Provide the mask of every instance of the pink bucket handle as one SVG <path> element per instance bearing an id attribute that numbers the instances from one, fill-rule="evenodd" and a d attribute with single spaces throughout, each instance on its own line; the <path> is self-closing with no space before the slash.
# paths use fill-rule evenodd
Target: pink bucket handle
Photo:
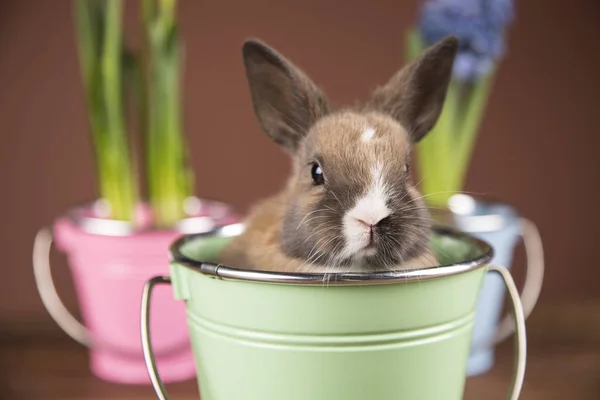
<path id="1" fill-rule="evenodd" d="M 33 254 L 33 264 L 34 276 L 38 292 L 45 307 L 48 312 L 57 324 L 74 340 L 87 347 L 92 347 L 92 343 L 91 334 L 88 329 L 79 322 L 66 308 L 58 295 L 51 274 L 50 259 L 50 253 L 53 241 L 53 236 L 49 228 L 42 228 L 37 233 L 34 241 Z"/>
<path id="2" fill-rule="evenodd" d="M 122 349 L 117 346 L 107 343 L 93 337 L 92 333 L 68 311 L 58 294 L 52 278 L 50 260 L 50 253 L 53 242 L 53 236 L 51 230 L 46 227 L 39 230 L 34 239 L 33 254 L 33 267 L 36 286 L 43 304 L 50 315 L 59 326 L 66 333 L 73 339 L 79 343 L 89 348 L 102 348 L 123 356 L 135 358 L 140 358 L 140 353 L 129 350 Z M 189 348 L 189 344 L 186 342 L 161 351 L 159 355 L 168 355 Z"/>
<path id="3" fill-rule="evenodd" d="M 521 236 L 523 240 L 526 253 L 526 277 L 520 297 L 523 307 L 524 318 L 527 319 L 533 310 L 537 302 L 542 286 L 544 274 L 544 256 L 542 242 L 539 232 L 535 224 L 527 219 L 521 218 L 522 227 Z M 510 316 L 505 316 L 500 323 L 492 344 L 496 345 L 512 335 L 515 331 L 515 326 Z"/>

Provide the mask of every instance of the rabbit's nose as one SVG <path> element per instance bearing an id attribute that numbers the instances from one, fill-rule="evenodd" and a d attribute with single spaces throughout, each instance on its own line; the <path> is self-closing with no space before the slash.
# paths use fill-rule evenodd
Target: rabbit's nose
<path id="1" fill-rule="evenodd" d="M 357 219 L 357 221 L 366 227 L 370 229 L 372 229 L 373 225 L 372 224 L 365 221 L 361 219 Z"/>
<path id="2" fill-rule="evenodd" d="M 360 217 L 356 218 L 356 219 L 359 223 L 372 230 L 373 228 L 381 223 L 389 217 L 388 215 L 386 215 L 379 217 L 375 217 L 371 216 L 370 218 Z"/>

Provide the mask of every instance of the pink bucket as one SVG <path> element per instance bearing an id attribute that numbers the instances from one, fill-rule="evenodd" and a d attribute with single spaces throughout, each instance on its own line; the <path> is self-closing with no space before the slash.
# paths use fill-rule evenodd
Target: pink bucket
<path id="1" fill-rule="evenodd" d="M 141 295 L 145 282 L 153 276 L 169 274 L 168 248 L 182 234 L 210 231 L 220 226 L 238 222 L 238 218 L 231 208 L 225 204 L 200 200 L 200 211 L 192 218 L 186 218 L 173 230 L 158 230 L 149 228 L 148 209 L 142 208 L 139 219 L 146 221 L 145 228 L 128 231 L 129 224 L 117 221 L 94 218 L 89 208 L 78 209 L 54 222 L 53 230 L 57 248 L 67 254 L 85 327 L 72 317 L 61 302 L 52 282 L 48 257 L 52 241 L 52 236 L 49 229 L 42 229 L 37 235 L 34 247 L 34 270 L 40 295 L 48 311 L 58 324 L 74 339 L 90 348 L 90 368 L 97 377 L 113 382 L 135 384 L 149 384 L 150 380 L 143 356 L 140 329 L 139 311 L 141 307 Z M 153 297 L 152 312 L 152 337 L 157 352 L 158 368 L 165 379 L 171 382 L 194 378 L 196 374 L 193 356 L 190 344 L 184 304 L 175 301 L 169 288 L 165 288 Z"/>

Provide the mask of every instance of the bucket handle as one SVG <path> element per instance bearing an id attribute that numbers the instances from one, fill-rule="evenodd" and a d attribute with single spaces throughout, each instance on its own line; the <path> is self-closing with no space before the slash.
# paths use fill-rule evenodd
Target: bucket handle
<path id="1" fill-rule="evenodd" d="M 89 348 L 102 348 L 108 350 L 125 357 L 129 357 L 137 359 L 140 355 L 138 351 L 133 351 L 119 348 L 116 346 L 94 339 L 92 333 L 70 313 L 60 298 L 58 294 L 52 278 L 50 260 L 50 253 L 53 242 L 53 236 L 51 231 L 47 226 L 38 231 L 34 239 L 33 254 L 33 269 L 36 286 L 43 304 L 50 315 L 63 331 L 73 339 L 79 343 Z M 183 343 L 177 344 L 160 352 L 160 355 L 170 355 L 174 353 L 189 349 L 189 341 Z"/>
<path id="2" fill-rule="evenodd" d="M 144 287 L 142 296 L 141 319 L 141 331 L 143 352 L 146 366 L 148 370 L 152 385 L 157 395 L 160 400 L 168 400 L 168 396 L 164 384 L 161 379 L 158 372 L 154 353 L 152 349 L 150 330 L 150 304 L 152 291 L 155 285 L 160 284 L 171 284 L 171 279 L 167 276 L 157 276 L 149 280 Z"/>
<path id="3" fill-rule="evenodd" d="M 92 347 L 92 342 L 91 335 L 88 329 L 77 320 L 67 309 L 58 295 L 52 277 L 50 263 L 50 253 L 53 241 L 53 236 L 49 228 L 46 227 L 39 230 L 34 239 L 33 254 L 33 269 L 36 286 L 43 304 L 50 315 L 59 326 L 66 333 L 74 340 L 87 347 Z"/>
<path id="4" fill-rule="evenodd" d="M 526 254 L 526 275 L 522 291 L 520 297 L 523 307 L 524 318 L 527 319 L 533 310 L 538 300 L 542 287 L 544 272 L 544 256 L 542 242 L 539 232 L 535 224 L 531 221 L 521 217 L 521 223 L 522 227 L 521 234 Z M 493 339 L 493 345 L 496 345 L 509 337 L 514 333 L 515 325 L 512 321 L 510 316 L 505 316 L 500 323 Z"/>
<path id="5" fill-rule="evenodd" d="M 494 272 L 500 275 L 506 287 L 510 300 L 511 305 L 510 310 L 513 318 L 514 330 L 516 337 L 514 351 L 514 361 L 512 381 L 510 387 L 509 393 L 507 398 L 510 400 L 518 400 L 521 392 L 524 381 L 526 362 L 527 345 L 525 319 L 523 307 L 518 290 L 510 273 L 505 267 L 489 265 L 488 272 Z"/>
<path id="6" fill-rule="evenodd" d="M 508 397 L 509 400 L 518 400 L 523 386 L 526 363 L 526 353 L 527 349 L 526 338 L 525 318 L 521 301 L 518 290 L 509 272 L 506 268 L 499 266 L 489 266 L 487 271 L 499 274 L 505 284 L 511 300 L 511 312 L 517 338 L 515 342 L 514 367 L 513 375 Z M 158 372 L 154 353 L 152 349 L 150 330 L 150 306 L 152 291 L 155 286 L 161 284 L 171 284 L 171 278 L 167 276 L 158 276 L 152 278 L 145 284 L 142 296 L 141 319 L 141 326 L 142 344 L 145 361 L 153 387 L 159 399 L 160 400 L 169 400 L 167 392 Z"/>

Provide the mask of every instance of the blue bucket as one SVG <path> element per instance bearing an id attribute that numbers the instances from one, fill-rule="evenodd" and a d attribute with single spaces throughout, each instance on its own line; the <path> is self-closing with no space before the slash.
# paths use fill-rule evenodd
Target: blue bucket
<path id="1" fill-rule="evenodd" d="M 525 280 L 520 295 L 526 319 L 535 307 L 542 286 L 544 270 L 544 264 L 542 242 L 535 224 L 523 217 L 510 205 L 500 202 L 488 202 L 463 194 L 453 195 L 448 204 L 448 211 L 432 211 L 432 215 L 438 224 L 449 226 L 489 243 L 494 250 L 493 265 L 500 265 L 510 270 L 513 262 L 513 256 L 516 246 L 523 240 L 527 257 Z M 487 275 L 484 280 L 482 289 L 477 302 L 471 349 L 467 364 L 467 376 L 474 376 L 488 372 L 495 364 L 495 346 L 513 334 L 513 328 L 509 316 L 503 317 L 501 315 L 506 293 L 503 281 L 494 275 Z"/>

